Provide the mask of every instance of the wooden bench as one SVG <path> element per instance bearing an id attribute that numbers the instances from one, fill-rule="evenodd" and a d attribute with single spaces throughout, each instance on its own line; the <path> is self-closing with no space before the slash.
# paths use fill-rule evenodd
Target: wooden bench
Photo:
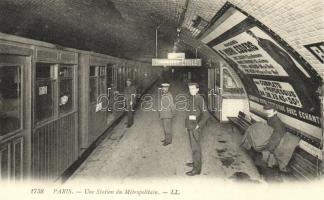
<path id="1" fill-rule="evenodd" d="M 301 148 L 302 145 L 301 145 L 296 148 L 290 161 L 288 165 L 288 169 L 293 176 L 297 179 L 304 180 L 313 180 L 317 177 L 323 174 L 323 169 L 321 164 L 322 160 L 319 159 L 315 156 Z M 237 117 L 228 117 L 229 121 L 236 127 L 244 133 L 249 126 L 256 122 L 256 121 L 247 117 L 246 114 L 240 111 Z M 312 145 L 307 142 L 303 140 L 304 139 L 306 139 L 300 136 L 304 134 L 302 133 L 296 133 L 295 129 L 294 132 L 288 130 L 291 130 L 287 128 L 287 132 L 290 132 L 296 135 L 302 139 L 301 141 L 300 144 L 303 144 Z"/>
<path id="2" fill-rule="evenodd" d="M 299 147 L 297 147 L 288 166 L 290 170 L 292 175 L 296 178 L 302 180 L 308 180 L 310 181 L 321 175 L 323 172 L 321 168 L 321 163 L 322 161 L 307 152 Z"/>
<path id="3" fill-rule="evenodd" d="M 246 129 L 251 125 L 256 122 L 256 121 L 252 119 L 252 120 L 248 118 L 244 112 L 239 111 L 238 117 L 228 117 L 229 121 L 232 123 L 242 131 L 245 132 Z"/>

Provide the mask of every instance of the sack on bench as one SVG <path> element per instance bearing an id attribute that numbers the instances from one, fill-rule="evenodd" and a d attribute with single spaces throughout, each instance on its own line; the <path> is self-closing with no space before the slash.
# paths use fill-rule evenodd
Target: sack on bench
<path id="1" fill-rule="evenodd" d="M 286 132 L 281 140 L 279 144 L 274 151 L 274 154 L 278 162 L 280 170 L 284 170 L 292 157 L 293 153 L 295 149 L 298 145 L 300 141 L 300 138 L 294 135 L 289 132 Z"/>
<path id="2" fill-rule="evenodd" d="M 266 146 L 269 142 L 269 140 L 273 132 L 273 128 L 264 123 L 260 122 L 257 122 L 248 127 L 248 129 L 246 130 L 241 142 L 241 146 L 246 149 L 249 150 L 252 148 L 256 151 L 260 152 L 265 149 Z"/>

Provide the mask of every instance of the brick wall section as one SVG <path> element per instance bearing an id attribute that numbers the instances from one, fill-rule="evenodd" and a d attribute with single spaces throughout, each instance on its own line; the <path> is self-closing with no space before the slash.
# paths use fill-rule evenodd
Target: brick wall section
<path id="1" fill-rule="evenodd" d="M 232 4 L 245 11 L 264 24 L 282 38 L 306 60 L 310 63 L 315 70 L 324 78 L 324 65 L 319 62 L 304 46 L 310 44 L 324 41 L 324 0 L 229 0 Z M 190 29 L 191 20 L 195 15 L 199 15 L 209 21 L 220 9 L 226 2 L 226 0 L 202 0 L 198 1 L 192 0 L 188 8 L 184 25 Z"/>

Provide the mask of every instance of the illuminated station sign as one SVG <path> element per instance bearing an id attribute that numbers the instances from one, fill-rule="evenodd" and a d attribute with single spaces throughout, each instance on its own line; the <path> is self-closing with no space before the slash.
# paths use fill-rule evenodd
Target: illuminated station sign
<path id="1" fill-rule="evenodd" d="M 201 59 L 185 59 L 185 53 L 168 53 L 168 59 L 158 59 L 156 58 L 152 59 L 152 66 L 201 66 Z"/>
<path id="2" fill-rule="evenodd" d="M 152 59 L 152 66 L 201 66 L 201 59 Z"/>

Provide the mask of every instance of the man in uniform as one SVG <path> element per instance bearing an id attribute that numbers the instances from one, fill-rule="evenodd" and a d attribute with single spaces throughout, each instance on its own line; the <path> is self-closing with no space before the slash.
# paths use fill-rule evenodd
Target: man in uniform
<path id="1" fill-rule="evenodd" d="M 285 127 L 283 123 L 277 115 L 277 112 L 274 106 L 269 104 L 266 104 L 264 107 L 264 111 L 266 112 L 267 116 L 267 124 L 271 127 L 273 128 L 273 132 L 269 140 L 269 142 L 266 146 L 266 149 L 271 152 L 273 152 L 278 145 L 280 141 L 286 132 L 286 131 Z"/>
<path id="2" fill-rule="evenodd" d="M 198 83 L 190 83 L 188 84 L 190 95 L 188 102 L 188 107 L 186 115 L 185 125 L 189 138 L 192 152 L 192 156 L 193 162 L 191 163 L 186 163 L 186 166 L 193 167 L 192 171 L 186 172 L 187 175 L 192 176 L 196 175 L 201 173 L 201 165 L 202 167 L 201 159 L 201 155 L 200 138 L 201 130 L 206 123 L 209 117 L 208 111 L 205 107 L 206 105 L 202 96 L 198 94 L 199 88 Z"/>
<path id="3" fill-rule="evenodd" d="M 175 107 L 172 95 L 169 91 L 169 88 L 170 84 L 166 83 L 162 83 L 161 85 L 162 87 L 161 101 L 159 105 L 160 105 L 159 111 L 159 115 L 162 121 L 162 125 L 164 130 L 165 137 L 166 138 L 160 142 L 163 142 L 163 146 L 166 146 L 172 143 L 172 119 L 175 114 Z"/>
<path id="4" fill-rule="evenodd" d="M 133 108 L 135 103 L 136 94 L 136 90 L 135 86 L 132 85 L 132 80 L 128 78 L 126 82 L 127 86 L 125 89 L 125 96 L 126 104 L 127 120 L 128 118 L 127 124 L 127 128 L 131 127 L 133 125 L 134 117 L 134 112 Z"/>

